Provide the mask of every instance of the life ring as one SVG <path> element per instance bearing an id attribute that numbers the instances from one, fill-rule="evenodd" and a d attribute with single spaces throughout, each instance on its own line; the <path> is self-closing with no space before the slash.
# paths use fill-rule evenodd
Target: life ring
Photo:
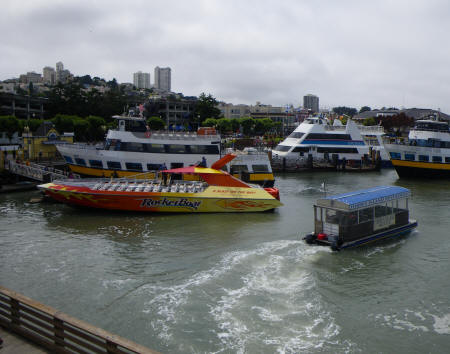
<path id="1" fill-rule="evenodd" d="M 145 136 L 146 138 L 150 138 L 151 136 L 151 132 L 150 131 L 146 131 Z"/>

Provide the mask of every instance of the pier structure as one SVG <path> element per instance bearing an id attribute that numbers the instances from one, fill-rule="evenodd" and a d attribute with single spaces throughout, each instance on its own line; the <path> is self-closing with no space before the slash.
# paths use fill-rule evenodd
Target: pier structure
<path id="1" fill-rule="evenodd" d="M 42 182 L 50 182 L 57 179 L 80 178 L 80 176 L 76 174 L 73 174 L 47 166 L 40 164 L 28 162 L 19 162 L 11 160 L 5 161 L 5 170 L 7 170 L 11 173 L 24 177 L 37 181 Z"/>
<path id="2" fill-rule="evenodd" d="M 155 354 L 156 352 L 148 348 L 86 323 L 6 288 L 0 286 L 0 326 L 9 332 L 20 335 L 24 340 L 14 335 L 5 334 L 3 346 L 6 351 L 13 353 L 15 348 L 27 348 L 26 353 L 44 353 L 48 352 L 65 353 L 115 353 L 119 354 L 132 353 Z M 30 344 L 28 339 L 40 346 L 43 350 Z"/>

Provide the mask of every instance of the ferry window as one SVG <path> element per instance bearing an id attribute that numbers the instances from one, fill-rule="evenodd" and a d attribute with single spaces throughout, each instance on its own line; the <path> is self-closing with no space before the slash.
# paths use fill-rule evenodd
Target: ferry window
<path id="1" fill-rule="evenodd" d="M 334 147 L 318 147 L 317 150 L 318 153 L 350 153 L 357 154 L 358 152 L 357 148 L 352 148 Z"/>
<path id="2" fill-rule="evenodd" d="M 338 224 L 339 222 L 339 218 L 338 214 L 336 210 L 328 209 L 326 209 L 326 222 L 331 223 Z"/>
<path id="3" fill-rule="evenodd" d="M 145 120 L 132 120 L 128 119 L 127 121 L 126 119 L 126 129 L 127 131 L 136 132 L 146 132 L 147 130 L 146 124 Z"/>
<path id="4" fill-rule="evenodd" d="M 121 163 L 116 161 L 107 161 L 107 165 L 109 169 L 118 170 L 122 169 L 121 168 Z"/>
<path id="5" fill-rule="evenodd" d="M 244 171 L 248 171 L 247 166 L 245 165 L 231 165 L 230 169 L 230 173 L 233 174 L 238 173 Z"/>
<path id="6" fill-rule="evenodd" d="M 401 159 L 401 154 L 397 152 L 390 152 L 390 154 L 391 158 L 396 159 Z"/>
<path id="7" fill-rule="evenodd" d="M 374 211 L 373 208 L 364 208 L 366 209 L 359 210 L 359 223 L 363 223 L 369 221 L 373 219 L 373 215 Z"/>
<path id="8" fill-rule="evenodd" d="M 132 142 L 122 142 L 122 143 L 121 151 L 140 152 L 144 152 L 144 144 L 140 143 Z"/>
<path id="9" fill-rule="evenodd" d="M 307 135 L 305 139 L 312 140 L 352 140 L 351 136 L 348 134 L 333 134 L 315 133 L 311 133 Z"/>
<path id="10" fill-rule="evenodd" d="M 98 160 L 89 160 L 89 163 L 91 167 L 99 168 L 103 168 L 103 166 L 102 161 Z"/>
<path id="11" fill-rule="evenodd" d="M 308 147 L 306 147 L 298 146 L 294 148 L 292 152 L 309 152 L 310 148 Z"/>
<path id="12" fill-rule="evenodd" d="M 291 146 L 279 145 L 274 149 L 276 151 L 285 152 L 290 150 Z"/>
<path id="13" fill-rule="evenodd" d="M 67 163 L 68 162 L 69 163 L 73 163 L 73 159 L 69 156 L 63 156 Z"/>
<path id="14" fill-rule="evenodd" d="M 87 166 L 86 165 L 86 163 L 84 159 L 80 158 L 75 158 L 75 162 L 79 165 Z"/>
<path id="15" fill-rule="evenodd" d="M 169 153 L 179 154 L 183 154 L 186 152 L 185 145 L 175 144 L 167 144 L 166 147 L 166 152 Z"/>
<path id="16" fill-rule="evenodd" d="M 419 161 L 428 162 L 429 160 L 429 156 L 427 155 L 419 155 L 418 157 Z"/>
<path id="17" fill-rule="evenodd" d="M 142 164 L 140 163 L 136 163 L 126 162 L 125 165 L 126 165 L 126 169 L 132 171 L 142 171 Z"/>
<path id="18" fill-rule="evenodd" d="M 442 163 L 442 157 L 440 156 L 432 156 L 432 160 L 433 162 Z"/>
<path id="19" fill-rule="evenodd" d="M 446 163 L 450 163 L 450 157 L 445 157 L 445 161 Z"/>
<path id="20" fill-rule="evenodd" d="M 194 145 L 188 146 L 187 152 L 193 154 L 215 154 L 215 155 L 219 154 L 219 150 L 218 145 L 214 145 L 216 144 L 212 145 Z"/>
<path id="21" fill-rule="evenodd" d="M 288 136 L 288 138 L 292 138 L 299 139 L 305 134 L 301 132 L 294 132 L 292 133 Z"/>
<path id="22" fill-rule="evenodd" d="M 392 208 L 387 204 L 385 205 L 376 205 L 375 208 L 375 218 L 380 217 L 388 215 L 392 213 Z"/>
<path id="23" fill-rule="evenodd" d="M 253 172 L 269 172 L 268 166 L 266 165 L 259 164 L 257 165 L 252 165 Z"/>
<path id="24" fill-rule="evenodd" d="M 154 153 L 164 153 L 165 151 L 165 149 L 163 144 L 146 144 L 146 148 L 147 152 Z"/>
<path id="25" fill-rule="evenodd" d="M 409 154 L 405 153 L 405 160 L 407 160 L 414 161 L 415 159 L 415 154 Z"/>
<path id="26" fill-rule="evenodd" d="M 151 171 L 155 170 L 159 170 L 161 166 L 161 164 L 147 164 L 147 170 Z"/>

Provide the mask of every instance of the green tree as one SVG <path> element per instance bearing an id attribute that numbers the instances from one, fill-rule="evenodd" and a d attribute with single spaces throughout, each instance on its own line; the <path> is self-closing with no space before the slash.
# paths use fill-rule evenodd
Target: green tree
<path id="1" fill-rule="evenodd" d="M 52 121 L 54 125 L 56 130 L 61 134 L 64 132 L 74 132 L 74 120 L 80 118 L 80 117 L 68 115 L 61 114 L 57 114 L 51 121 Z"/>
<path id="2" fill-rule="evenodd" d="M 256 119 L 255 121 L 255 125 L 254 130 L 255 134 L 259 135 L 263 135 L 271 130 L 274 126 L 274 122 L 269 118 L 264 118 L 260 119 Z"/>
<path id="3" fill-rule="evenodd" d="M 233 132 L 237 132 L 239 130 L 240 126 L 240 120 L 238 119 L 231 119 L 231 128 Z"/>
<path id="4" fill-rule="evenodd" d="M 240 124 L 242 127 L 244 136 L 245 135 L 249 135 L 252 133 L 254 125 L 255 125 L 255 121 L 253 118 L 249 117 L 245 117 L 240 119 Z"/>
<path id="5" fill-rule="evenodd" d="M 101 117 L 93 116 L 89 116 L 85 119 L 88 123 L 88 140 L 91 141 L 101 141 L 104 139 L 105 131 L 105 120 Z"/>
<path id="6" fill-rule="evenodd" d="M 206 95 L 205 93 L 201 93 L 199 97 L 195 106 L 193 118 L 197 120 L 197 123 L 203 122 L 206 118 L 219 118 L 221 115 L 221 111 L 217 107 L 218 101 L 210 94 Z"/>
<path id="7" fill-rule="evenodd" d="M 29 128 L 31 132 L 32 132 L 36 131 L 39 127 L 44 121 L 39 119 L 31 119 L 27 121 L 23 121 L 24 126 L 28 125 Z"/>
<path id="8" fill-rule="evenodd" d="M 335 107 L 333 108 L 333 112 L 340 115 L 344 115 L 344 114 L 349 116 L 352 117 L 357 113 L 357 109 L 348 107 L 342 106 L 338 107 Z"/>
<path id="9" fill-rule="evenodd" d="M 370 117 L 370 118 L 365 119 L 363 123 L 364 126 L 372 126 L 377 124 L 374 117 Z"/>
<path id="10" fill-rule="evenodd" d="M 208 118 L 204 120 L 201 125 L 205 127 L 216 127 L 218 120 L 214 118 Z"/>
<path id="11" fill-rule="evenodd" d="M 73 123 L 75 138 L 78 141 L 88 141 L 89 129 L 89 125 L 88 121 L 82 118 L 78 117 L 73 120 Z"/>
<path id="12" fill-rule="evenodd" d="M 228 131 L 232 130 L 232 122 L 230 119 L 224 118 L 220 118 L 222 119 L 217 120 L 217 130 L 218 128 L 219 132 L 224 133 Z"/>
<path id="13" fill-rule="evenodd" d="M 11 115 L 7 116 L 0 116 L 0 132 L 5 132 L 10 140 L 15 132 L 19 132 L 20 127 L 18 119 L 14 116 Z"/>
<path id="14" fill-rule="evenodd" d="M 147 119 L 147 123 L 148 125 L 151 130 L 160 130 L 164 129 L 165 125 L 165 123 L 163 119 L 159 117 L 155 116 L 154 116 Z"/>
<path id="15" fill-rule="evenodd" d="M 368 106 L 364 106 L 360 109 L 359 113 L 362 113 L 367 111 L 371 111 L 371 108 Z"/>

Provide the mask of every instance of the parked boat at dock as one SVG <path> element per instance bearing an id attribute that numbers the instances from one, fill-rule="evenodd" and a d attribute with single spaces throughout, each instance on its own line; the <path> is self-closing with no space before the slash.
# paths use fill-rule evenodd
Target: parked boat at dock
<path id="1" fill-rule="evenodd" d="M 450 128 L 448 122 L 438 121 L 435 117 L 428 119 L 416 121 L 414 128 L 410 130 L 407 140 L 396 138 L 387 138 L 384 145 L 386 150 L 389 154 L 393 165 L 398 175 L 403 178 L 413 178 L 417 177 L 428 178 L 450 178 Z"/>
<path id="2" fill-rule="evenodd" d="M 308 244 L 315 244 L 329 246 L 335 251 L 365 244 L 382 239 L 395 237 L 406 234 L 417 226 L 417 221 L 409 219 L 408 199 L 411 192 L 406 188 L 394 186 L 380 186 L 372 188 L 350 192 L 334 196 L 318 199 L 314 207 L 314 231 L 303 238 Z"/>
<path id="3" fill-rule="evenodd" d="M 222 155 L 221 146 L 221 138 L 214 128 L 201 128 L 196 132 L 151 132 L 146 125 L 146 121 L 143 117 L 113 116 L 117 121 L 117 129 L 109 129 L 103 146 L 98 146 L 83 144 L 61 144 L 56 147 L 65 160 L 72 172 L 85 176 L 98 177 L 125 177 L 147 172 L 147 175 L 141 174 L 142 178 L 153 178 L 158 170 L 163 166 L 167 168 L 179 168 L 197 164 L 204 158 L 208 164 L 219 159 Z M 268 153 L 261 154 L 242 152 L 236 152 L 238 157 L 222 168 L 236 177 L 241 178 L 246 182 L 255 183 L 268 187 L 274 186 L 274 179 Z"/>
<path id="4" fill-rule="evenodd" d="M 68 204 L 94 208 L 130 211 L 195 213 L 200 212 L 257 212 L 270 210 L 281 206 L 278 189 L 274 188 L 264 188 L 250 185 L 234 177 L 221 169 L 224 165 L 232 160 L 236 155 L 228 154 L 208 168 L 192 166 L 166 170 L 159 172 L 159 179 L 148 180 L 136 179 L 99 179 L 68 181 L 56 181 L 38 186 L 48 196 L 54 199 Z M 189 175 L 191 180 L 182 180 L 181 175 Z"/>
<path id="5" fill-rule="evenodd" d="M 383 128 L 379 126 L 357 126 L 352 120 L 348 120 L 347 125 L 343 126 L 337 119 L 333 125 L 329 125 L 327 119 L 320 117 L 308 117 L 284 140 L 272 151 L 272 168 L 276 171 L 297 171 L 316 168 L 325 169 L 367 170 L 390 166 L 389 156 L 385 153 L 382 143 Z"/>

